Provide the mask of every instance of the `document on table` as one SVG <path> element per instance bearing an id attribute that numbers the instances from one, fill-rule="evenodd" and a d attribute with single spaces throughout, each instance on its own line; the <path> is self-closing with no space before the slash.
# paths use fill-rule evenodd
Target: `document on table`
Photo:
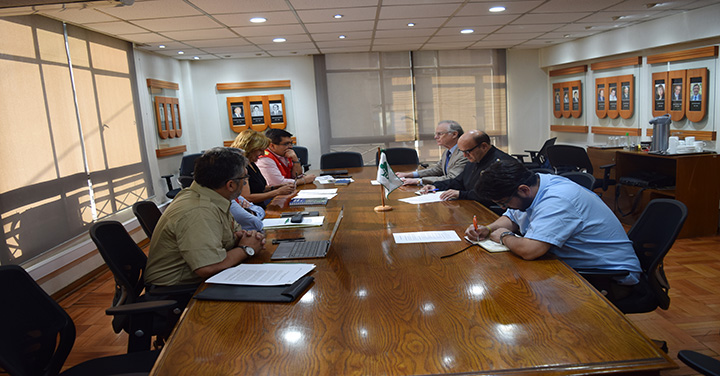
<path id="1" fill-rule="evenodd" d="M 334 180 L 333 176 L 329 175 L 320 175 L 322 176 L 318 176 L 315 178 L 315 182 L 317 182 L 321 184 L 330 184 L 334 183 L 335 178 Z"/>
<path id="2" fill-rule="evenodd" d="M 393 233 L 394 240 L 398 244 L 423 243 L 438 242 L 462 241 L 455 231 L 427 231 L 415 232 L 397 233 Z"/>
<path id="3" fill-rule="evenodd" d="M 445 191 L 439 191 L 426 194 L 422 194 L 418 196 L 400 199 L 397 201 L 401 201 L 412 204 L 422 204 L 426 203 L 439 202 L 443 201 L 439 196 Z"/>
<path id="4" fill-rule="evenodd" d="M 207 279 L 207 283 L 240 285 L 269 286 L 290 285 L 315 268 L 315 264 L 297 264 L 275 263 L 267 263 L 265 264 L 241 264 L 235 267 L 229 268 Z"/>
<path id="5" fill-rule="evenodd" d="M 277 218 L 267 218 L 263 219 L 263 225 L 265 229 L 291 228 L 298 227 L 307 227 L 322 226 L 324 220 L 324 216 L 317 216 L 313 217 L 304 217 L 301 223 L 291 223 L 291 217 Z"/>
<path id="6" fill-rule="evenodd" d="M 486 250 L 491 253 L 498 252 L 502 252 L 509 251 L 509 248 L 502 244 L 493 241 L 488 238 L 478 241 L 471 241 L 466 235 L 465 239 L 469 242 L 478 245 Z"/>
<path id="7" fill-rule="evenodd" d="M 333 188 L 331 189 L 314 189 L 300 190 L 295 197 L 300 198 L 326 198 L 331 199 L 337 195 L 337 188 Z"/>

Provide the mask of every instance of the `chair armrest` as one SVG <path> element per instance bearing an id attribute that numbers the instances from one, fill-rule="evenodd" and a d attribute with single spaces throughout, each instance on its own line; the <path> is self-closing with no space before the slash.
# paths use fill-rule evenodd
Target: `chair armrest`
<path id="1" fill-rule="evenodd" d="M 194 294 L 198 287 L 198 285 L 180 285 L 176 286 L 153 286 L 153 288 L 146 288 L 146 295 L 153 296 L 181 295 Z"/>
<path id="2" fill-rule="evenodd" d="M 614 185 L 615 181 L 611 180 L 610 177 L 610 170 L 617 165 L 613 163 L 614 164 L 608 164 L 599 166 L 599 168 L 604 169 L 602 185 L 602 190 L 605 191 L 607 190 L 609 185 Z"/>
<path id="3" fill-rule="evenodd" d="M 143 313 L 154 312 L 171 309 L 178 304 L 175 300 L 160 300 L 156 301 L 151 301 L 128 304 L 109 308 L 105 311 L 107 315 L 129 315 Z"/>
<path id="4" fill-rule="evenodd" d="M 511 154 L 511 156 L 515 157 L 519 162 L 524 163 L 525 163 L 524 157 L 529 157 L 529 155 L 527 154 Z"/>
<path id="5" fill-rule="evenodd" d="M 164 175 L 160 177 L 163 178 L 164 178 L 166 182 L 168 189 L 168 191 L 172 191 L 173 190 L 171 178 L 175 175 L 169 174 L 171 175 Z"/>
<path id="6" fill-rule="evenodd" d="M 716 375 L 720 374 L 720 361 L 709 356 L 690 350 L 682 350 L 678 352 L 678 359 L 695 370 L 705 375 Z"/>
<path id="7" fill-rule="evenodd" d="M 424 168 L 426 168 L 430 165 L 428 163 L 420 162 L 419 165 Z"/>

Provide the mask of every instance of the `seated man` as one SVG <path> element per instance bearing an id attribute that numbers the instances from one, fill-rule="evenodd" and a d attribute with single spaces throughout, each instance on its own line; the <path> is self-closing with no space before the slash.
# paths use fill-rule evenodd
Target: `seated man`
<path id="1" fill-rule="evenodd" d="M 170 286 L 199 284 L 209 277 L 225 269 L 235 266 L 264 248 L 265 239 L 263 234 L 253 231 L 242 231 L 240 227 L 234 220 L 230 212 L 231 201 L 238 197 L 247 179 L 247 159 L 235 149 L 227 148 L 212 148 L 196 160 L 193 183 L 178 194 L 162 215 L 154 231 L 150 245 L 145 277 L 146 283 L 152 286 Z"/>
<path id="2" fill-rule="evenodd" d="M 246 231 L 262 231 L 264 227 L 262 220 L 265 218 L 265 210 L 261 207 L 250 202 L 240 195 L 239 197 L 231 201 L 230 211 L 237 223 Z"/>
<path id="3" fill-rule="evenodd" d="M 619 300 L 612 303 L 625 312 L 633 312 L 632 304 L 651 293 L 647 282 L 640 283 L 641 266 L 632 245 L 618 219 L 598 195 L 563 177 L 555 175 L 532 173 L 516 160 L 497 162 L 484 171 L 477 184 L 477 193 L 488 198 L 507 210 L 499 219 L 489 225 L 476 228 L 471 224 L 465 232 L 471 240 L 489 238 L 508 247 L 510 251 L 526 260 L 533 260 L 549 253 L 564 261 L 573 268 L 625 272 L 616 277 L 613 290 Z"/>
<path id="4" fill-rule="evenodd" d="M 436 181 L 441 180 L 451 179 L 459 175 L 468 161 L 459 150 L 457 146 L 458 138 L 463 135 L 463 129 L 458 123 L 452 120 L 446 120 L 438 123 L 435 132 L 434 138 L 439 145 L 447 149 L 438 163 L 432 167 L 425 169 L 412 172 L 402 172 L 395 174 L 402 179 L 405 185 L 415 185 L 430 184 Z"/>
<path id="5" fill-rule="evenodd" d="M 264 154 L 260 156 L 256 164 L 269 186 L 278 186 L 288 183 L 300 185 L 312 183 L 315 179 L 315 175 L 303 175 L 303 169 L 299 159 L 292 148 L 292 134 L 282 129 L 275 129 L 271 128 L 265 132 L 266 136 L 270 139 L 270 143 Z"/>
<path id="6" fill-rule="evenodd" d="M 419 192 L 426 193 L 433 190 L 446 191 L 439 196 L 444 200 L 463 199 L 468 199 L 477 201 L 488 207 L 492 205 L 492 202 L 483 199 L 475 193 L 474 188 L 478 178 L 479 174 L 497 160 L 514 160 L 514 158 L 491 145 L 489 136 L 485 132 L 476 130 L 471 130 L 460 137 L 457 144 L 459 149 L 470 162 L 466 164 L 461 174 L 452 179 L 441 180 L 435 182 L 431 185 L 426 185 Z"/>

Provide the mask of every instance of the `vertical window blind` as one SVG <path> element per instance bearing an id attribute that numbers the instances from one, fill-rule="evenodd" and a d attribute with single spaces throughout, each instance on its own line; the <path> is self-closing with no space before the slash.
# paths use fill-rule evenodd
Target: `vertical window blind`
<path id="1" fill-rule="evenodd" d="M 3 175 L 0 179 L 0 213 L 5 241 L 0 248 L 0 264 L 21 264 L 86 232 L 88 224 L 132 206 L 137 201 L 152 196 L 147 159 L 135 105 L 134 69 L 131 44 L 38 16 L 0 18 L 0 71 L 5 72 L 0 77 L 0 158 Z"/>

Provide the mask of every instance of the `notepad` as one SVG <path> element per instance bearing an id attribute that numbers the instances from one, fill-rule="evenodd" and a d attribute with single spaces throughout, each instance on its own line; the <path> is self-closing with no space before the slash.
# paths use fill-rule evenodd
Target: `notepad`
<path id="1" fill-rule="evenodd" d="M 493 241 L 489 239 L 485 239 L 478 241 L 474 241 L 470 240 L 466 235 L 465 240 L 471 243 L 478 245 L 487 251 L 492 253 L 509 251 L 509 248 L 502 244 Z"/>
<path id="2" fill-rule="evenodd" d="M 326 205 L 329 199 L 325 198 L 301 198 L 295 197 L 297 198 L 292 198 L 289 204 L 291 206 L 305 206 L 322 205 Z"/>

